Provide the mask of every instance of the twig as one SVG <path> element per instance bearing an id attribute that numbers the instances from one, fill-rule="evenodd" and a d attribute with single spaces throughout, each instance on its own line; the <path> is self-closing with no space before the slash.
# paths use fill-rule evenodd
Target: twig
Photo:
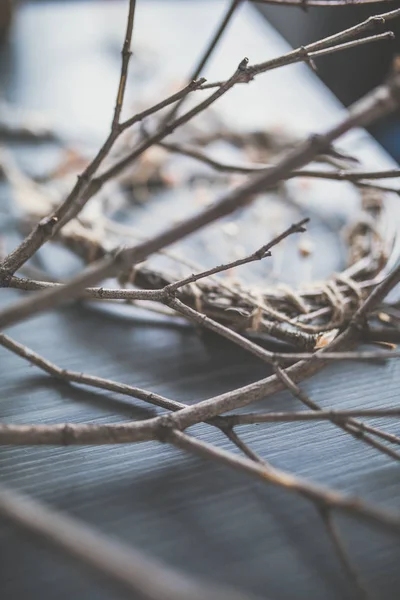
<path id="1" fill-rule="evenodd" d="M 62 513 L 45 504 L 0 484 L 0 516 L 6 519 L 24 533 L 28 533 L 35 538 L 88 568 L 91 572 L 112 584 L 132 598 L 132 595 L 148 600 L 226 600 L 251 598 L 236 591 L 213 585 L 198 583 L 144 555 L 139 550 L 113 540 L 74 517 Z"/>
<path id="2" fill-rule="evenodd" d="M 192 437 L 180 431 L 172 430 L 168 434 L 167 441 L 177 447 L 205 458 L 214 460 L 237 470 L 242 471 L 260 480 L 282 488 L 291 493 L 297 493 L 317 504 L 336 509 L 379 525 L 394 534 L 400 534 L 400 516 L 394 515 L 380 509 L 367 505 L 359 500 L 334 491 L 322 486 L 309 483 L 299 477 L 274 468 L 267 469 L 253 461 L 233 454 Z"/>
<path id="3" fill-rule="evenodd" d="M 338 51 L 348 48 L 347 44 L 340 44 L 327 49 L 336 40 L 346 39 L 355 35 L 354 28 L 350 29 L 330 37 L 301 48 L 278 59 L 257 65 L 247 66 L 247 58 L 241 62 L 238 69 L 230 79 L 210 85 L 197 86 L 197 89 L 218 88 L 211 96 L 183 115 L 171 122 L 166 123 L 153 135 L 149 137 L 129 154 L 117 162 L 101 175 L 92 180 L 81 200 L 77 198 L 68 218 L 71 219 L 76 216 L 91 197 L 100 190 L 106 182 L 119 174 L 148 149 L 153 145 L 158 143 L 178 128 L 191 120 L 210 106 L 235 85 L 242 82 L 248 82 L 258 75 L 274 68 L 304 60 L 310 63 L 309 51 L 329 53 Z M 392 11 L 387 18 L 393 18 L 399 14 L 394 15 Z M 387 38 L 391 34 L 385 34 Z"/>
<path id="4" fill-rule="evenodd" d="M 135 246 L 121 250 L 114 256 L 106 258 L 93 264 L 61 288 L 46 290 L 30 298 L 18 302 L 0 312 L 0 329 L 12 325 L 36 313 L 58 305 L 78 296 L 84 288 L 95 284 L 100 280 L 111 277 L 118 271 L 125 271 L 135 264 L 143 261 L 150 255 L 198 230 L 216 220 L 231 213 L 248 202 L 259 192 L 283 179 L 290 172 L 305 165 L 327 148 L 338 138 L 353 127 L 364 126 L 396 109 L 400 92 L 400 74 L 396 74 L 386 85 L 378 88 L 351 107 L 347 117 L 336 126 L 321 135 L 314 136 L 289 153 L 266 173 L 261 174 L 226 195 L 212 206 L 172 227 L 151 239 Z M 241 66 L 235 76 L 239 77 Z"/>
<path id="5" fill-rule="evenodd" d="M 224 32 L 241 2 L 241 0 L 231 0 L 229 7 L 224 15 L 220 24 L 201 58 L 189 77 L 189 81 L 196 79 L 199 77 L 218 44 Z M 177 103 L 165 117 L 162 121 L 161 125 L 165 125 L 173 119 L 178 112 L 183 103 L 186 98 L 181 98 Z"/>
<path id="6" fill-rule="evenodd" d="M 125 36 L 122 51 L 121 71 L 110 133 L 96 156 L 77 181 L 68 197 L 53 214 L 39 222 L 30 235 L 12 252 L 5 259 L 0 266 L 0 273 L 4 277 L 13 273 L 26 262 L 43 243 L 52 236 L 65 217 L 72 203 L 83 194 L 95 173 L 109 152 L 119 134 L 119 121 L 125 93 L 128 68 L 131 55 L 130 50 L 136 4 L 136 0 L 130 0 Z"/>
<path id="7" fill-rule="evenodd" d="M 47 241 L 65 224 L 69 212 L 74 204 L 79 202 L 80 198 L 85 194 L 92 181 L 93 177 L 109 153 L 115 142 L 122 132 L 180 99 L 197 89 L 204 83 L 205 79 L 191 82 L 181 90 L 175 93 L 164 100 L 124 121 L 119 123 L 126 83 L 126 73 L 129 56 L 123 53 L 123 65 L 111 131 L 105 142 L 95 157 L 82 174 L 78 178 L 77 182 L 65 201 L 49 216 L 41 220 L 28 236 L 15 250 L 10 253 L 0 265 L 0 279 L 6 282 L 10 275 L 16 271 Z M 124 49 L 132 32 L 133 22 L 128 21 L 127 34 L 124 44 Z M 133 12 L 135 1 L 130 6 L 130 18 L 133 19 Z"/>
<path id="8" fill-rule="evenodd" d="M 332 423 L 348 433 L 356 439 L 358 439 L 373 447 L 379 451 L 387 455 L 395 460 L 400 461 L 400 455 L 391 449 L 363 432 L 368 430 L 372 434 L 387 440 L 386 433 L 376 428 L 371 427 L 353 418 L 347 418 L 344 422 L 332 420 Z M 292 381 L 289 375 L 275 363 L 274 369 L 276 374 L 289 391 L 307 407 L 319 412 L 321 410 L 320 406 L 310 399 L 306 393 L 300 389 L 298 385 Z"/>
<path id="9" fill-rule="evenodd" d="M 19 343 L 4 334 L 0 334 L 0 345 L 34 365 L 49 375 L 70 383 L 75 383 L 109 391 L 139 399 L 149 404 L 170 410 L 174 412 L 186 407 L 186 404 L 162 396 L 153 392 L 111 380 L 87 374 L 64 369 L 49 361 L 39 354 L 26 346 Z M 205 422 L 216 427 L 222 431 L 232 443 L 238 447 L 245 455 L 252 459 L 266 463 L 266 461 L 262 461 L 241 439 L 237 433 L 233 431 L 232 427 L 223 416 Z"/>
<path id="10" fill-rule="evenodd" d="M 302 47 L 293 50 L 284 55 L 247 68 L 249 76 L 254 76 L 260 73 L 264 73 L 270 70 L 298 62 L 305 61 L 310 62 L 310 53 L 322 51 L 332 46 L 339 46 L 346 43 L 350 39 L 362 34 L 369 30 L 374 28 L 400 16 L 400 9 L 396 9 L 391 11 L 370 17 L 364 21 L 356 25 L 332 35 Z M 201 89 L 209 89 L 223 85 L 223 81 L 206 83 Z M 336 51 L 333 47 L 332 51 Z"/>
<path id="11" fill-rule="evenodd" d="M 97 155 L 84 172 L 78 179 L 76 184 L 67 198 L 50 216 L 42 220 L 31 233 L 3 262 L 0 266 L 0 281 L 4 283 L 49 239 L 69 220 L 76 216 L 90 198 L 102 187 L 105 182 L 119 173 L 134 160 L 152 145 L 159 142 L 176 128 L 182 125 L 207 108 L 227 91 L 241 80 L 250 80 L 256 75 L 270 69 L 302 60 L 309 60 L 309 52 L 323 50 L 336 43 L 340 43 L 365 31 L 379 23 L 395 18 L 400 15 L 400 9 L 370 18 L 360 24 L 334 35 L 289 53 L 285 56 L 250 67 L 243 61 L 234 75 L 228 80 L 217 84 L 219 89 L 207 99 L 181 117 L 168 124 L 133 151 L 94 180 L 93 176 L 109 152 L 120 132 L 119 127 L 114 127 Z M 132 24 L 128 20 L 127 31 L 132 34 L 134 9 L 133 1 L 130 5 L 129 18 Z M 123 67 L 121 73 L 121 80 L 127 74 L 122 71 L 125 64 L 123 59 Z M 119 92 L 118 91 L 116 107 L 118 107 Z"/>
<path id="12" fill-rule="evenodd" d="M 344 545 L 338 530 L 333 520 L 331 511 L 321 507 L 319 511 L 327 533 L 333 545 L 339 560 L 344 570 L 356 588 L 358 597 L 362 600 L 371 600 L 371 595 L 359 575 L 357 571 L 353 566 Z"/>
<path id="13" fill-rule="evenodd" d="M 167 142 L 161 142 L 157 144 L 168 151 L 187 156 L 206 164 L 218 171 L 230 173 L 247 174 L 259 173 L 272 168 L 272 165 L 265 165 L 257 163 L 250 165 L 235 165 L 224 163 L 210 157 L 198 150 L 180 144 Z M 307 178 L 315 178 L 342 181 L 359 182 L 368 179 L 374 180 L 400 177 L 400 169 L 396 169 L 377 171 L 352 171 L 344 170 L 336 171 L 328 170 L 330 171 L 307 169 L 301 169 L 288 174 L 287 179 L 302 177 Z"/>
<path id="14" fill-rule="evenodd" d="M 166 295 L 170 294 L 176 291 L 180 288 L 210 276 L 242 265 L 261 260 L 266 257 L 271 256 L 270 251 L 272 248 L 291 235 L 295 233 L 301 233 L 306 231 L 305 224 L 309 222 L 309 218 L 305 218 L 300 221 L 292 225 L 283 232 L 251 254 L 231 262 L 223 264 L 190 276 L 186 278 L 168 285 L 163 290 Z"/>
<path id="15" fill-rule="evenodd" d="M 340 410 L 328 410 L 293 412 L 250 413 L 233 415 L 228 415 L 224 417 L 225 421 L 232 426 L 249 425 L 264 423 L 296 422 L 321 421 L 328 420 L 342 422 L 350 417 L 381 418 L 400 418 L 400 408 L 385 408 L 383 409 L 366 409 Z"/>
<path id="16" fill-rule="evenodd" d="M 312 483 L 278 469 L 267 467 L 252 460 L 241 457 L 194 438 L 174 429 L 171 415 L 169 419 L 158 417 L 138 423 L 101 425 L 86 425 L 74 424 L 26 426 L 20 425 L 0 425 L 0 444 L 34 445 L 38 444 L 57 445 L 73 444 L 77 445 L 88 444 L 115 444 L 154 440 L 170 443 L 191 453 L 221 462 L 235 469 L 292 493 L 297 493 L 317 504 L 336 509 L 372 523 L 381 527 L 393 534 L 400 535 L 400 515 L 395 515 L 362 502 L 358 499 Z"/>

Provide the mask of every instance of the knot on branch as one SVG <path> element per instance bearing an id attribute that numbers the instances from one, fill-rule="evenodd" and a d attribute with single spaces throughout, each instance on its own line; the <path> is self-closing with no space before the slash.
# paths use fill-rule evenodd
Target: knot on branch
<path id="1" fill-rule="evenodd" d="M 373 16 L 369 17 L 368 21 L 373 25 L 384 24 L 386 23 L 385 17 L 381 15 L 375 15 L 377 16 Z"/>
<path id="2" fill-rule="evenodd" d="M 249 59 L 246 57 L 244 57 L 242 61 L 239 64 L 237 70 L 240 71 L 246 71 L 248 65 Z"/>
<path id="3" fill-rule="evenodd" d="M 262 248 L 257 251 L 254 254 L 255 259 L 260 260 L 272 256 L 272 255 L 271 251 L 267 250 L 267 251 Z"/>
<path id="4" fill-rule="evenodd" d="M 41 220 L 38 224 L 38 228 L 39 228 L 43 235 L 47 236 L 52 234 L 54 228 L 57 224 L 59 220 L 56 216 L 49 216 L 51 217 L 46 217 Z"/>

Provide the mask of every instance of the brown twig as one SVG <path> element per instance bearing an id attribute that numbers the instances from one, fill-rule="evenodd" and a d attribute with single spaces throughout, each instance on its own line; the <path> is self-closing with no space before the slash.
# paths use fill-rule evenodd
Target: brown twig
<path id="1" fill-rule="evenodd" d="M 232 0 L 215 33 L 207 47 L 204 53 L 200 58 L 197 65 L 193 70 L 189 78 L 189 81 L 197 79 L 202 72 L 222 37 L 224 32 L 240 4 L 242 0 Z M 181 98 L 162 120 L 162 125 L 166 124 L 172 120 L 178 112 L 183 103 L 186 98 Z"/>
<path id="2" fill-rule="evenodd" d="M 391 11 L 370 17 L 364 21 L 330 36 L 291 51 L 284 55 L 247 68 L 249 76 L 254 76 L 260 73 L 264 73 L 270 70 L 298 62 L 309 62 L 310 58 L 309 53 L 318 52 L 326 49 L 332 46 L 339 46 L 347 43 L 347 41 L 372 29 L 379 25 L 383 25 L 387 21 L 395 19 L 400 16 L 400 9 L 396 9 Z M 211 89 L 223 85 L 223 81 L 206 83 L 201 89 Z"/>
<path id="3" fill-rule="evenodd" d="M 327 148 L 339 137 L 354 127 L 363 126 L 395 110 L 398 104 L 400 85 L 400 75 L 396 74 L 386 85 L 378 88 L 350 108 L 348 116 L 337 125 L 323 134 L 311 138 L 289 153 L 266 173 L 261 174 L 229 193 L 210 207 L 199 213 L 166 230 L 152 239 L 132 247 L 121 250 L 114 256 L 106 258 L 93 264 L 61 288 L 43 291 L 30 298 L 18 302 L 13 306 L 0 311 L 0 328 L 12 325 L 32 315 L 65 302 L 79 295 L 84 288 L 113 275 L 119 271 L 125 271 L 133 265 L 143 261 L 150 255 L 198 230 L 216 220 L 231 213 L 248 202 L 256 194 L 283 179 L 290 172 L 305 165 Z M 230 81 L 240 76 L 241 66 Z"/>
<path id="4" fill-rule="evenodd" d="M 288 174 L 287 179 L 304 177 L 305 178 L 314 178 L 341 181 L 346 181 L 359 183 L 369 179 L 374 180 L 400 177 L 400 169 L 396 169 L 377 171 L 358 171 L 342 170 L 338 171 L 328 170 L 330 171 L 307 169 L 301 169 Z M 160 142 L 159 146 L 169 151 L 187 156 L 206 164 L 218 171 L 223 172 L 239 174 L 253 174 L 270 169 L 273 165 L 265 165 L 257 163 L 252 165 L 234 165 L 221 162 L 208 156 L 199 150 L 185 146 L 181 144 L 166 142 Z"/>
<path id="5" fill-rule="evenodd" d="M 168 285 L 163 290 L 166 295 L 172 294 L 182 287 L 221 272 L 243 265 L 248 264 L 252 262 L 261 260 L 266 257 L 270 256 L 270 250 L 275 246 L 288 237 L 296 233 L 301 233 L 306 231 L 305 224 L 309 222 L 309 218 L 305 218 L 300 221 L 292 225 L 283 232 L 277 236 L 271 241 L 264 245 L 254 252 L 247 256 L 228 263 L 223 264 L 190 276 L 186 278 Z"/>
<path id="6" fill-rule="evenodd" d="M 316 504 L 339 510 L 347 514 L 366 520 L 387 530 L 393 534 L 400 535 L 400 517 L 369 505 L 354 497 L 350 497 L 325 487 L 311 483 L 303 479 L 280 470 L 259 464 L 254 461 L 236 455 L 194 438 L 174 428 L 172 417 L 158 417 L 137 423 L 101 425 L 91 425 L 72 424 L 27 426 L 21 425 L 0 425 L 0 444 L 27 445 L 45 444 L 52 445 L 118 444 L 154 440 L 170 443 L 191 453 L 215 460 L 267 483 L 282 488 L 291 493 L 298 493 Z"/>
<path id="7" fill-rule="evenodd" d="M 332 420 L 332 423 L 356 438 L 362 441 L 395 460 L 400 461 L 400 455 L 394 451 L 365 433 L 366 430 L 374 435 L 389 441 L 386 433 L 374 427 L 368 426 L 352 417 L 350 417 L 343 422 L 343 420 L 339 421 Z M 317 411 L 321 410 L 320 406 L 310 399 L 306 393 L 295 383 L 292 380 L 288 374 L 275 363 L 274 369 L 276 374 L 288 390 L 305 405 L 313 410 Z"/>
<path id="8" fill-rule="evenodd" d="M 281 487 L 291 493 L 297 493 L 315 503 L 353 515 L 379 525 L 394 534 L 400 534 L 400 518 L 370 506 L 354 498 L 349 497 L 318 485 L 309 483 L 298 477 L 274 468 L 266 468 L 248 459 L 237 456 L 192 437 L 180 431 L 172 430 L 168 434 L 167 441 L 177 447 L 205 458 L 214 460 L 275 486 Z"/>
<path id="9" fill-rule="evenodd" d="M 42 220 L 31 233 L 3 262 L 0 266 L 0 279 L 4 284 L 15 271 L 21 266 L 49 239 L 69 220 L 76 216 L 87 202 L 103 185 L 107 181 L 118 174 L 147 149 L 154 144 L 159 142 L 173 131 L 207 108 L 241 80 L 250 80 L 256 75 L 276 67 L 302 60 L 309 60 L 309 52 L 324 50 L 333 44 L 340 43 L 365 31 L 379 23 L 395 18 L 400 15 L 400 9 L 370 18 L 356 26 L 334 35 L 289 53 L 285 56 L 250 67 L 243 61 L 233 76 L 228 81 L 217 83 L 218 89 L 209 98 L 171 123 L 166 125 L 154 135 L 148 138 L 127 156 L 120 160 L 94 180 L 93 176 L 109 152 L 120 132 L 119 127 L 113 127 L 106 141 L 92 162 L 78 179 L 76 184 L 64 202 L 48 217 Z M 133 25 L 134 7 L 135 3 L 131 1 L 127 28 L 127 32 L 132 33 Z M 123 67 L 121 73 L 121 81 L 127 79 L 124 70 L 128 63 L 123 58 Z M 117 93 L 116 111 L 118 106 L 119 92 Z M 125 90 L 125 83 L 121 89 Z"/>
<path id="10" fill-rule="evenodd" d="M 319 511 L 326 530 L 335 550 L 339 560 L 344 570 L 347 574 L 351 582 L 352 581 L 357 592 L 358 597 L 362 600 L 371 600 L 372 598 L 369 591 L 352 564 L 340 535 L 332 517 L 331 511 L 321 507 Z"/>
<path id="11" fill-rule="evenodd" d="M 381 409 L 363 409 L 341 410 L 328 410 L 293 412 L 250 413 L 233 415 L 229 415 L 223 418 L 232 426 L 249 425 L 263 423 L 321 421 L 327 420 L 338 421 L 346 420 L 350 417 L 381 418 L 400 418 L 400 408 L 385 408 Z"/>
<path id="12" fill-rule="evenodd" d="M 126 78 L 129 56 L 125 53 L 123 57 L 123 66 L 114 114 L 111 132 L 95 157 L 85 170 L 78 178 L 77 182 L 65 201 L 49 216 L 41 220 L 28 236 L 15 250 L 10 253 L 0 265 L 0 281 L 7 283 L 8 278 L 16 271 L 47 241 L 54 236 L 57 232 L 72 216 L 68 216 L 70 210 L 86 192 L 92 181 L 94 175 L 108 155 L 115 142 L 122 132 L 168 106 L 183 98 L 193 91 L 197 89 L 204 83 L 205 79 L 191 82 L 181 90 L 149 108 L 120 123 L 120 118 L 126 82 Z M 132 35 L 133 20 L 131 28 L 128 21 L 127 34 Z M 133 1 L 129 16 L 133 19 L 132 7 L 136 4 Z M 124 49 L 129 38 L 127 37 L 124 43 Z"/>

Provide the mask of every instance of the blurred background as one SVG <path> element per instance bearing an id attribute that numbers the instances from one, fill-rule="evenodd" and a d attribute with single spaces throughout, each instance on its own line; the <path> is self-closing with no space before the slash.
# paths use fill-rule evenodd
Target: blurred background
<path id="1" fill-rule="evenodd" d="M 395 40 L 384 43 L 364 45 L 353 50 L 349 62 L 347 53 L 336 53 L 319 62 L 319 76 L 345 106 L 349 105 L 381 82 L 388 72 L 394 56 L 400 50 L 400 23 L 391 21 L 390 26 L 397 34 Z M 306 10 L 254 3 L 261 13 L 293 47 L 301 46 L 351 26 L 375 14 L 397 8 L 398 2 L 380 2 L 362 6 L 350 5 L 339 7 L 313 7 Z M 396 160 L 400 161 L 400 116 L 397 115 L 372 127 L 370 131 L 374 136 Z M 5 40 L 12 17 L 13 8 L 18 2 L 55 3 L 65 0 L 0 0 L 0 38 Z M 72 2 L 89 2 L 92 0 L 68 0 Z M 100 0 L 111 4 L 114 0 Z M 185 3 L 191 0 L 180 0 Z"/>

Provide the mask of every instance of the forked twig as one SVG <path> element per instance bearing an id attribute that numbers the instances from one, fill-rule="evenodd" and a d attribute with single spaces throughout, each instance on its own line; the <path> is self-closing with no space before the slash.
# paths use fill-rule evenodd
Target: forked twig
<path id="1" fill-rule="evenodd" d="M 36 313 L 58 305 L 78 296 L 83 289 L 117 273 L 123 271 L 144 260 L 152 254 L 193 233 L 220 218 L 226 216 L 247 203 L 256 194 L 285 178 L 288 173 L 305 165 L 327 148 L 339 137 L 354 127 L 363 126 L 395 110 L 398 104 L 400 92 L 400 74 L 396 74 L 389 82 L 350 107 L 348 116 L 337 125 L 323 134 L 312 137 L 287 155 L 266 173 L 261 174 L 223 197 L 212 206 L 192 217 L 186 219 L 147 241 L 130 248 L 122 249 L 113 256 L 104 259 L 93 264 L 61 288 L 43 291 L 28 299 L 17 302 L 13 307 L 0 311 L 0 328 L 12 325 Z M 240 75 L 242 67 L 240 66 L 227 85 L 226 92 Z"/>

